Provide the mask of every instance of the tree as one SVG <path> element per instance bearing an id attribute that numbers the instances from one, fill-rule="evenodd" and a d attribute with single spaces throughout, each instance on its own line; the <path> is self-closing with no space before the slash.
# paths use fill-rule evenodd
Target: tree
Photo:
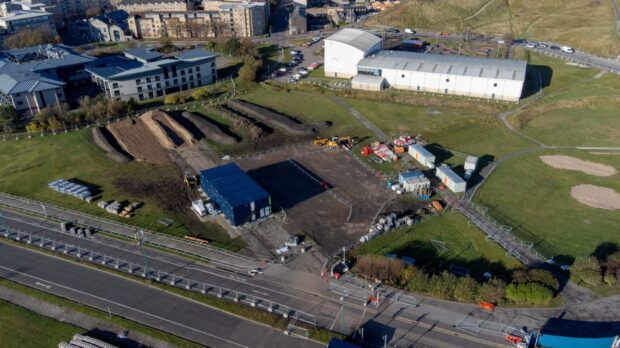
<path id="1" fill-rule="evenodd" d="M 454 298 L 454 291 L 456 284 L 458 280 L 456 276 L 448 271 L 441 272 L 443 273 L 433 275 L 430 280 L 429 292 L 433 295 L 441 298 L 450 300 Z"/>
<path id="2" fill-rule="evenodd" d="M 181 104 L 185 102 L 185 97 L 180 95 L 169 95 L 164 98 L 164 104 L 171 105 L 177 104 Z"/>
<path id="3" fill-rule="evenodd" d="M 224 43 L 223 50 L 225 54 L 234 55 L 239 55 L 241 44 L 240 40 L 236 37 L 234 37 L 234 36 L 230 38 Z"/>
<path id="4" fill-rule="evenodd" d="M 254 82 L 258 79 L 259 71 L 262 66 L 262 62 L 259 60 L 251 56 L 244 56 L 244 62 L 242 67 L 239 71 L 239 76 L 242 81 L 247 82 Z"/>
<path id="5" fill-rule="evenodd" d="M 615 273 L 620 272 L 620 251 L 615 251 L 615 252 L 607 256 L 607 257 L 605 261 L 605 266 L 608 272 L 611 272 L 615 274 Z"/>
<path id="6" fill-rule="evenodd" d="M 604 275 L 603 279 L 604 283 L 610 286 L 612 286 L 616 284 L 617 280 L 614 274 L 609 270 L 607 270 Z"/>
<path id="7" fill-rule="evenodd" d="M 578 282 L 580 281 L 585 283 L 589 285 L 596 285 L 600 284 L 602 275 L 601 272 L 601 267 L 597 258 L 593 256 L 584 256 L 576 258 L 571 268 L 571 276 L 575 278 Z"/>
<path id="8" fill-rule="evenodd" d="M 535 282 L 528 283 L 510 283 L 506 289 L 506 295 L 507 299 L 517 304 L 542 305 L 549 303 L 553 297 L 553 290 L 545 285 Z"/>
<path id="9" fill-rule="evenodd" d="M 553 274 L 549 271 L 541 269 L 536 269 L 524 270 L 520 269 L 513 272 L 512 277 L 513 282 L 517 283 L 538 282 L 547 286 L 556 291 L 559 289 L 559 284 L 557 280 Z"/>
<path id="10" fill-rule="evenodd" d="M 197 89 L 192 92 L 192 98 L 197 101 L 209 99 L 209 91 L 205 88 L 199 88 L 201 89 Z"/>
<path id="11" fill-rule="evenodd" d="M 471 302 L 475 301 L 478 296 L 480 286 L 478 282 L 472 278 L 468 276 L 464 277 L 459 277 L 455 285 L 454 292 L 454 299 L 459 300 L 457 301 Z"/>
<path id="12" fill-rule="evenodd" d="M 27 47 L 50 43 L 58 43 L 62 42 L 62 39 L 48 30 L 43 28 L 38 29 L 21 31 L 13 35 L 6 38 L 3 43 L 4 47 L 12 49 L 13 48 Z"/>
<path id="13" fill-rule="evenodd" d="M 2 105 L 4 106 L 0 106 L 0 130 L 4 132 L 12 132 L 16 130 L 19 119 L 19 115 L 16 110 L 13 106 L 8 106 Z"/>
<path id="14" fill-rule="evenodd" d="M 238 50 L 238 54 L 248 56 L 256 56 L 256 49 L 251 39 L 249 38 L 242 38 L 244 39 L 240 40 L 240 45 Z"/>
<path id="15" fill-rule="evenodd" d="M 505 296 L 506 288 L 506 284 L 503 280 L 494 278 L 484 283 L 480 286 L 479 292 L 479 296 L 480 300 L 489 302 L 494 303 L 500 303 Z"/>
<path id="16" fill-rule="evenodd" d="M 415 292 L 426 293 L 429 291 L 430 283 L 430 279 L 428 275 L 424 271 L 420 269 L 416 269 L 412 275 L 407 285 L 407 290 Z"/>

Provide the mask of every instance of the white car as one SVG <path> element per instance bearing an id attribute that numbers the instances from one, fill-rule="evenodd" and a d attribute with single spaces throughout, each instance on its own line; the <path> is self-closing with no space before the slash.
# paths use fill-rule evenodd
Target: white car
<path id="1" fill-rule="evenodd" d="M 561 46 L 560 48 L 563 52 L 570 53 L 574 53 L 575 51 L 572 47 L 566 46 Z"/>
<path id="2" fill-rule="evenodd" d="M 414 30 L 409 28 L 405 28 L 404 31 L 407 34 L 414 34 L 417 32 Z"/>
<path id="3" fill-rule="evenodd" d="M 537 45 L 534 43 L 527 43 L 525 46 L 528 48 L 536 48 Z"/>
<path id="4" fill-rule="evenodd" d="M 296 55 L 301 54 L 301 51 L 295 50 L 291 50 L 290 53 L 292 55 Z"/>
<path id="5" fill-rule="evenodd" d="M 288 72 L 287 71 L 286 67 L 282 67 L 277 70 L 284 73 Z"/>
<path id="6" fill-rule="evenodd" d="M 302 75 L 299 73 L 295 73 L 293 76 L 293 78 L 298 80 L 301 79 Z"/>

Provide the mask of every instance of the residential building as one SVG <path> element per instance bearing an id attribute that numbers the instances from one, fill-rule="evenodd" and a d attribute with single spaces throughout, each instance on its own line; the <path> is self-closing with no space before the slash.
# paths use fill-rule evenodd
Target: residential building
<path id="1" fill-rule="evenodd" d="M 103 11 L 110 8 L 110 4 L 109 0 L 22 0 L 6 3 L 8 7 L 20 7 L 17 9 L 28 10 L 34 10 L 45 11 L 53 14 L 54 21 L 57 28 L 61 28 L 72 21 L 85 18 L 89 9 L 94 10 L 98 9 Z M 0 14 L 2 11 L 2 7 L 0 7 Z"/>
<path id="2" fill-rule="evenodd" d="M 115 10 L 117 11 L 108 12 L 90 19 L 78 21 L 71 25 L 71 32 L 74 37 L 90 42 L 123 42 L 131 40 L 132 36 L 128 24 L 128 19 L 129 15 L 123 10 Z"/>
<path id="3" fill-rule="evenodd" d="M 307 16 L 305 7 L 296 6 L 293 10 L 289 17 L 289 35 L 299 35 L 307 33 L 308 25 Z"/>
<path id="4" fill-rule="evenodd" d="M 142 39 L 156 39 L 164 37 L 179 38 L 191 38 L 218 37 L 224 35 L 225 26 L 220 19 L 219 11 L 182 11 L 178 12 L 149 12 L 129 15 L 128 26 L 130 31 L 134 37 Z"/>
<path id="5" fill-rule="evenodd" d="M 4 34 L 14 34 L 21 31 L 43 29 L 55 34 L 57 33 L 56 28 L 52 14 L 44 11 L 35 11 L 17 10 L 19 11 L 10 12 L 5 16 L 0 18 L 0 31 Z"/>
<path id="6" fill-rule="evenodd" d="M 173 56 L 165 57 L 146 49 L 140 48 L 129 51 L 123 56 L 104 57 L 94 62 L 87 70 L 91 75 L 92 79 L 108 98 L 113 98 L 119 100 L 128 100 L 132 98 L 136 100 L 142 100 L 166 95 L 214 83 L 217 77 L 215 61 L 216 54 L 202 49 L 195 49 L 179 53 Z"/>
<path id="7" fill-rule="evenodd" d="M 219 6 L 220 17 L 223 23 L 229 23 L 229 28 L 226 28 L 229 33 L 238 37 L 251 37 L 265 34 L 267 27 L 268 18 L 266 16 L 265 3 L 254 2 L 252 3 L 243 3 L 239 4 L 231 3 L 227 3 Z"/>
<path id="8" fill-rule="evenodd" d="M 67 85 L 72 87 L 88 82 L 88 76 L 84 71 L 85 66 L 95 59 L 79 55 L 72 51 L 69 47 L 61 45 L 41 45 L 32 47 L 9 50 L 0 52 L 0 104 L 14 106 L 18 112 L 26 117 L 31 117 L 46 107 L 61 104 L 67 102 L 66 91 Z"/>
<path id="9" fill-rule="evenodd" d="M 270 8 L 268 0 L 203 0 L 202 3 L 203 10 L 208 11 L 218 11 L 221 5 L 225 5 L 244 4 L 259 3 L 266 5 L 262 8 L 265 10 L 265 18 L 270 18 Z"/>
<path id="10" fill-rule="evenodd" d="M 526 74 L 527 62 L 519 60 L 481 58 L 464 56 L 429 54 L 386 50 L 367 57 L 357 63 L 358 74 L 369 75 L 380 77 L 376 82 L 393 88 L 445 94 L 450 94 L 508 101 L 518 101 L 521 97 L 523 87 Z"/>
<path id="11" fill-rule="evenodd" d="M 381 49 L 382 40 L 373 34 L 359 29 L 345 28 L 325 39 L 324 64 L 325 76 L 350 78 L 357 74 L 357 63 L 361 60 Z"/>
<path id="12" fill-rule="evenodd" d="M 189 11 L 193 10 L 193 2 L 185 0 L 122 0 L 116 4 L 117 9 L 123 10 L 128 13 L 141 12 L 149 12 L 153 11 L 157 12 L 180 11 Z"/>

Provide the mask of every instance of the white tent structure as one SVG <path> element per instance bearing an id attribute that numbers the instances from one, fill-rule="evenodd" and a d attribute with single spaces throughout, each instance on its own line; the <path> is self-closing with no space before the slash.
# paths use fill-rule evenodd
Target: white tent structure
<path id="1" fill-rule="evenodd" d="M 373 34 L 359 29 L 345 28 L 325 39 L 324 58 L 324 64 L 325 76 L 349 78 L 357 75 L 357 63 L 364 58 L 380 50 L 382 40 Z"/>

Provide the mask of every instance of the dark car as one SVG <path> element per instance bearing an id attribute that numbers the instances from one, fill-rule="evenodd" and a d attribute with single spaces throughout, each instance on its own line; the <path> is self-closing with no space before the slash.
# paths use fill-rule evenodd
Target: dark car
<path id="1" fill-rule="evenodd" d="M 553 45 L 549 47 L 551 48 L 549 49 L 556 50 L 560 50 L 560 47 L 558 46 Z"/>

